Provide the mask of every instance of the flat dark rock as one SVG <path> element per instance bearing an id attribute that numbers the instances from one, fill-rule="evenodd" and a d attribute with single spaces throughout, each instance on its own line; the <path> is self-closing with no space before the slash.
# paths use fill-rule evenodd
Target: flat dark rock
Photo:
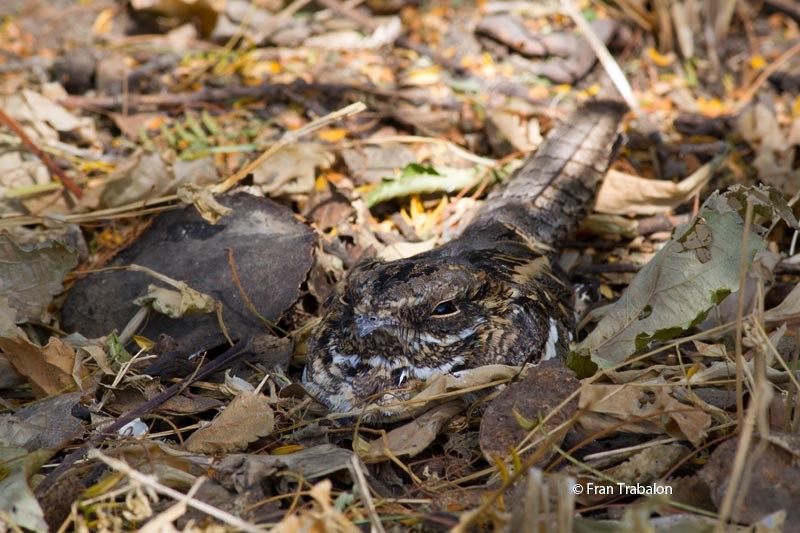
<path id="1" fill-rule="evenodd" d="M 786 531 L 799 531 L 797 525 L 800 520 L 800 487 L 797 482 L 800 472 L 797 459 L 799 453 L 797 444 L 785 439 L 786 433 L 775 431 L 770 437 L 781 445 L 770 442 L 764 442 L 757 438 L 748 444 L 747 463 L 749 470 L 745 495 L 739 499 L 732 515 L 732 520 L 752 524 L 780 510 L 786 511 Z M 734 487 L 732 477 L 739 440 L 734 438 L 724 442 L 716 448 L 705 465 L 698 474 L 709 488 L 711 498 L 719 509 L 728 490 L 742 490 L 743 483 L 739 479 Z"/>
<path id="2" fill-rule="evenodd" d="M 534 425 L 539 419 L 547 416 L 580 387 L 580 383 L 570 369 L 560 360 L 556 359 L 543 362 L 531 370 L 523 380 L 510 385 L 489 404 L 481 422 L 479 434 L 479 441 L 482 452 L 487 459 L 497 456 L 503 459 L 508 457 L 511 449 L 516 447 L 528 432 L 521 420 Z M 545 425 L 547 433 L 551 433 L 561 424 L 571 417 L 578 407 L 577 395 L 561 410 L 552 417 Z M 536 464 L 542 466 L 551 460 L 555 453 L 549 449 Z M 561 443 L 563 434 L 556 441 L 557 445 Z"/>
<path id="3" fill-rule="evenodd" d="M 222 204 L 234 210 L 214 226 L 203 220 L 193 206 L 160 214 L 154 219 L 150 228 L 132 245 L 117 256 L 108 266 L 136 264 L 149 268 L 207 294 L 223 304 L 223 319 L 233 339 L 265 332 L 264 326 L 246 306 L 234 281 L 228 257 L 228 250 L 232 251 L 241 285 L 255 307 L 266 319 L 276 322 L 298 297 L 298 290 L 312 264 L 315 233 L 296 218 L 290 210 L 269 200 L 242 193 L 218 199 Z M 88 337 L 98 337 L 123 328 L 138 309 L 133 300 L 145 294 L 149 284 L 165 285 L 146 274 L 123 270 L 91 274 L 78 281 L 72 288 L 62 309 L 62 324 L 67 331 L 77 331 Z M 177 341 L 181 351 L 190 353 L 220 345 L 225 341 L 215 313 L 176 319 L 152 312 L 141 334 L 153 340 L 166 333 Z"/>

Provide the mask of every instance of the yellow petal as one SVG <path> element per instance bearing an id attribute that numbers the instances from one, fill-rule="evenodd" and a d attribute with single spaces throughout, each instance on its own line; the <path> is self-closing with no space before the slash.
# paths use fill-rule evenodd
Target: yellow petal
<path id="1" fill-rule="evenodd" d="M 325 141 L 330 142 L 336 142 L 340 141 L 347 136 L 348 130 L 341 128 L 331 128 L 329 129 L 323 130 L 317 133 L 318 138 Z"/>
<path id="2" fill-rule="evenodd" d="M 667 67 L 672 65 L 675 60 L 675 54 L 671 52 L 666 54 L 662 54 L 657 51 L 653 47 L 647 49 L 648 56 L 653 63 L 660 67 Z"/>
<path id="3" fill-rule="evenodd" d="M 750 58 L 749 63 L 750 67 L 754 69 L 759 70 L 765 67 L 767 63 L 763 56 L 759 55 L 755 55 Z"/>

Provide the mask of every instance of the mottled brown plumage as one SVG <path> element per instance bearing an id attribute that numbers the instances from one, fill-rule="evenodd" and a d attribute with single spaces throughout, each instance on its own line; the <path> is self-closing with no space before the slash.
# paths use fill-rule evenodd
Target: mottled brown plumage
<path id="1" fill-rule="evenodd" d="M 552 261 L 561 241 L 571 234 L 587 210 L 610 161 L 624 107 L 611 101 L 584 105 L 549 135 L 546 141 L 505 186 L 492 193 L 461 237 L 430 252 L 394 262 L 370 261 L 354 268 L 341 288 L 326 303 L 323 318 L 308 340 L 308 358 L 303 380 L 308 390 L 334 411 L 350 411 L 370 401 L 383 406 L 408 397 L 408 388 L 436 372 L 451 372 L 491 364 L 522 364 L 566 355 L 573 324 L 570 283 Z"/>

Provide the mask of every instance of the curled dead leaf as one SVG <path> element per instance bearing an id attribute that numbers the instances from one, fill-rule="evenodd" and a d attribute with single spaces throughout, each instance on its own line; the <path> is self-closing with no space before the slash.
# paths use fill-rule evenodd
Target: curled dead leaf
<path id="1" fill-rule="evenodd" d="M 424 451 L 435 439 L 446 424 L 465 407 L 462 401 L 452 401 L 441 405 L 437 406 L 403 425 L 388 432 L 385 437 L 372 440 L 363 450 L 359 450 L 360 457 L 367 463 L 385 461 L 392 457 L 403 456 L 413 457 Z"/>
<path id="2" fill-rule="evenodd" d="M 268 399 L 260 393 L 241 393 L 233 399 L 229 405 L 208 425 L 196 431 L 185 441 L 185 448 L 190 451 L 200 453 L 224 453 L 244 449 L 250 443 L 260 438 L 271 434 L 274 429 L 274 413 Z"/>
<path id="3" fill-rule="evenodd" d="M 149 285 L 147 294 L 133 301 L 136 305 L 147 306 L 160 313 L 175 318 L 213 312 L 215 308 L 214 299 L 185 285 L 177 291 L 154 285 Z"/>
<path id="4" fill-rule="evenodd" d="M 664 386 L 647 387 L 636 384 L 613 385 L 609 384 L 591 384 L 582 386 L 578 407 L 586 412 L 579 422 L 588 433 L 598 432 L 618 425 L 620 421 L 630 420 L 629 424 L 622 426 L 619 430 L 636 433 L 664 433 L 680 438 L 685 438 L 696 446 L 700 444 L 712 422 L 711 416 L 699 408 L 679 402 L 671 394 L 671 388 Z"/>
<path id="5" fill-rule="evenodd" d="M 703 187 L 707 185 L 714 173 L 725 160 L 726 155 L 718 155 L 708 163 L 699 168 L 691 175 L 677 183 L 664 180 L 648 179 L 611 169 L 604 179 L 599 191 L 595 205 L 595 211 L 608 214 L 625 214 L 650 215 L 669 212 L 674 208 L 698 194 Z"/>
<path id="6" fill-rule="evenodd" d="M 0 349 L 16 371 L 27 379 L 35 395 L 40 398 L 77 388 L 82 390 L 87 384 L 84 379 L 88 376 L 88 371 L 77 357 L 72 347 L 56 337 L 51 337 L 47 345 L 39 346 L 29 341 L 19 329 L 19 335 L 8 337 L 0 337 Z"/>
<path id="7" fill-rule="evenodd" d="M 229 214 L 232 210 L 231 208 L 224 206 L 217 201 L 209 188 L 196 185 L 191 183 L 187 183 L 178 188 L 177 195 L 180 200 L 187 204 L 193 204 L 204 219 L 213 225 L 222 217 Z"/>

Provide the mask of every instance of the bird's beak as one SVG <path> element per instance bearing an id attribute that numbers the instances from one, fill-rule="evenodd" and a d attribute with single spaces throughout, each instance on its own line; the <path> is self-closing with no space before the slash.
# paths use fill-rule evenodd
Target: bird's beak
<path id="1" fill-rule="evenodd" d="M 355 322 L 359 338 L 362 338 L 372 333 L 376 330 L 392 324 L 394 321 L 390 318 L 381 318 L 373 316 L 360 314 L 355 316 Z"/>

